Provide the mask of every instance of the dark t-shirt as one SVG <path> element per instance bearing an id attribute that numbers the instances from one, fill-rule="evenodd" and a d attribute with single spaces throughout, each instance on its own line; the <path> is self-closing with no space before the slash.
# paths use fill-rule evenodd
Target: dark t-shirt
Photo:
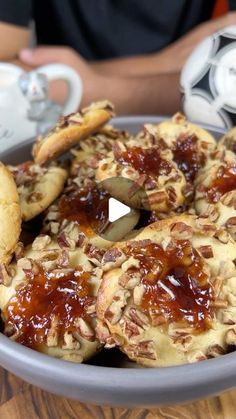
<path id="1" fill-rule="evenodd" d="M 27 26 L 32 18 L 35 22 L 37 40 L 38 44 L 54 45 L 64 45 L 72 47 L 88 60 L 93 60 L 149 53 L 158 51 L 180 37 L 198 24 L 210 18 L 214 7 L 215 0 L 0 0 L 0 20 L 21 26 Z M 235 9 L 236 0 L 231 0 L 230 8 Z"/>

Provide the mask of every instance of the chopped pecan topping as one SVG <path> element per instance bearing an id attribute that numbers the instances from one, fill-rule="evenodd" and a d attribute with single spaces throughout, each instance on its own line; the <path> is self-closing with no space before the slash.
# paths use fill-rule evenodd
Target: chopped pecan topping
<path id="1" fill-rule="evenodd" d="M 147 328 L 148 324 L 149 324 L 149 320 L 147 316 L 139 310 L 134 307 L 131 307 L 126 314 L 132 321 L 140 327 L 144 328 L 143 329 Z"/>
<path id="2" fill-rule="evenodd" d="M 96 335 L 100 342 L 102 343 L 106 343 L 107 339 L 110 338 L 110 333 L 108 328 L 104 323 L 100 322 L 99 322 L 96 327 Z"/>
<path id="3" fill-rule="evenodd" d="M 207 259 L 210 258 L 212 258 L 214 256 L 212 246 L 210 245 L 203 245 L 198 248 L 198 250 L 203 257 Z"/>
<path id="4" fill-rule="evenodd" d="M 207 235 L 211 237 L 215 235 L 218 230 L 217 229 L 216 225 L 209 223 L 209 220 L 204 217 L 201 216 L 201 217 L 196 218 L 195 223 L 197 229 L 201 232 L 202 232 Z"/>
<path id="5" fill-rule="evenodd" d="M 5 264 L 1 263 L 0 266 L 0 284 L 2 284 L 6 286 L 9 286 L 11 284 L 12 278 Z"/>
<path id="6" fill-rule="evenodd" d="M 90 341 L 94 341 L 94 332 L 90 325 L 82 318 L 77 318 L 74 323 L 75 326 L 77 327 L 80 334 L 84 339 Z"/>
<path id="7" fill-rule="evenodd" d="M 58 245 L 62 248 L 67 248 L 74 249 L 76 244 L 74 240 L 70 238 L 68 234 L 64 231 L 63 231 L 58 235 L 57 240 Z"/>
<path id="8" fill-rule="evenodd" d="M 224 311 L 222 314 L 222 320 L 223 324 L 233 325 L 236 324 L 236 313 L 229 311 Z"/>
<path id="9" fill-rule="evenodd" d="M 32 249 L 37 251 L 38 250 L 43 250 L 45 248 L 50 244 L 51 240 L 50 236 L 42 234 L 35 238 L 35 239 L 32 244 Z"/>
<path id="10" fill-rule="evenodd" d="M 169 204 L 174 207 L 177 200 L 177 194 L 175 188 L 172 186 L 170 186 L 166 189 L 169 200 Z"/>
<path id="11" fill-rule="evenodd" d="M 119 290 L 114 294 L 113 301 L 108 308 L 105 313 L 104 317 L 112 324 L 116 324 L 120 319 L 122 315 L 122 312 L 127 303 L 127 300 L 130 296 L 130 292 L 127 290 Z"/>
<path id="12" fill-rule="evenodd" d="M 51 321 L 51 326 L 48 332 L 47 339 L 47 346 L 52 347 L 54 347 L 58 345 L 58 318 L 54 315 L 53 314 Z"/>
<path id="13" fill-rule="evenodd" d="M 39 266 L 37 262 L 36 261 L 29 258 L 22 258 L 17 261 L 17 266 L 23 270 L 26 275 L 26 276 L 33 277 L 39 273 Z"/>
<path id="14" fill-rule="evenodd" d="M 236 217 L 232 217 L 228 219 L 225 224 L 225 227 L 230 230 L 231 233 L 236 233 Z"/>
<path id="15" fill-rule="evenodd" d="M 112 262 L 116 262 L 117 259 L 121 256 L 122 256 L 122 252 L 117 248 L 111 248 L 106 251 L 103 257 L 103 263 Z"/>
<path id="16" fill-rule="evenodd" d="M 226 332 L 225 339 L 226 344 L 230 346 L 235 346 L 236 344 L 236 332 L 235 328 L 232 328 L 230 329 Z"/>
<path id="17" fill-rule="evenodd" d="M 133 291 L 133 296 L 134 304 L 139 305 L 141 304 L 142 298 L 144 294 L 145 290 L 144 286 L 141 284 L 136 286 L 135 287 Z"/>
<path id="18" fill-rule="evenodd" d="M 77 332 L 73 333 L 68 331 L 66 331 L 63 338 L 64 342 L 62 346 L 62 349 L 75 350 L 81 349 L 80 348 L 80 344 L 79 339 L 76 338 L 78 337 L 76 333 Z"/>
<path id="19" fill-rule="evenodd" d="M 18 242 L 15 249 L 15 257 L 17 261 L 22 258 L 24 257 L 24 244 L 22 242 Z"/>
<path id="20" fill-rule="evenodd" d="M 133 289 L 133 288 L 140 283 L 141 277 L 140 272 L 129 272 L 131 273 L 126 272 L 119 277 L 119 281 L 118 282 L 121 287 L 128 289 Z"/>
<path id="21" fill-rule="evenodd" d="M 197 362 L 200 361 L 207 359 L 206 354 L 205 356 L 204 352 L 199 349 L 200 350 L 195 350 L 190 352 L 187 357 L 188 361 L 191 363 Z"/>
<path id="22" fill-rule="evenodd" d="M 226 230 L 222 229 L 219 229 L 215 232 L 214 237 L 217 238 L 221 243 L 226 244 L 227 244 L 230 239 L 230 235 L 229 234 Z"/>
<path id="23" fill-rule="evenodd" d="M 126 351 L 132 355 L 132 357 L 137 358 L 144 358 L 152 360 L 156 360 L 156 356 L 154 348 L 154 344 L 152 340 L 148 340 L 150 341 L 144 341 L 137 344 L 131 344 L 126 346 Z"/>
<path id="24" fill-rule="evenodd" d="M 143 328 L 142 328 L 137 324 L 131 320 L 125 317 L 121 319 L 120 324 L 125 336 L 129 339 L 132 340 L 136 340 L 137 337 L 143 332 Z"/>
<path id="25" fill-rule="evenodd" d="M 31 193 L 28 197 L 27 201 L 30 203 L 32 203 L 40 201 L 43 199 L 43 194 L 39 192 L 35 191 Z"/>
<path id="26" fill-rule="evenodd" d="M 166 202 L 167 195 L 166 194 L 164 191 L 159 191 L 152 193 L 148 196 L 148 201 L 151 208 L 153 204 L 161 204 Z"/>
<path id="27" fill-rule="evenodd" d="M 101 262 L 104 254 L 105 252 L 104 250 L 99 248 L 95 246 L 90 243 L 88 243 L 85 248 L 84 250 L 89 259 L 93 262 L 97 262 L 95 261 Z"/>
<path id="28" fill-rule="evenodd" d="M 210 221 L 212 222 L 216 222 L 219 217 L 219 214 L 220 216 L 218 209 L 214 206 L 216 205 L 213 205 L 209 204 L 207 209 L 205 213 L 201 215 L 202 217 L 209 218 Z"/>
<path id="29" fill-rule="evenodd" d="M 170 231 L 171 237 L 173 237 L 180 240 L 183 239 L 189 239 L 191 238 L 193 234 L 193 230 L 192 227 L 182 222 L 176 222 L 170 226 Z"/>
<path id="30" fill-rule="evenodd" d="M 225 354 L 225 351 L 223 347 L 217 344 L 210 346 L 207 350 L 207 357 L 214 358 L 219 356 Z"/>
<path id="31" fill-rule="evenodd" d="M 58 266 L 62 267 L 66 267 L 65 268 L 69 266 L 69 252 L 67 250 L 63 249 L 62 249 L 61 253 L 57 261 L 58 265 Z"/>

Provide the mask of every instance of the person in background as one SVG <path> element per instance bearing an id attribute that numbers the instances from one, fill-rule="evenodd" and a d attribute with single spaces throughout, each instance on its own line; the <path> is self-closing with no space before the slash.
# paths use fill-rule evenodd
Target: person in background
<path id="1" fill-rule="evenodd" d="M 119 113 L 153 113 L 170 114 L 180 109 L 179 77 L 182 66 L 193 49 L 203 38 L 226 26 L 236 24 L 236 0 L 218 0 L 217 5 L 215 0 L 46 0 L 0 0 L 0 60 L 13 62 L 28 70 L 38 66 L 54 62 L 68 64 L 79 73 L 83 81 L 84 93 L 82 106 L 105 97 L 113 101 Z M 65 95 L 65 87 L 62 81 L 52 87 L 52 99 L 62 101 Z M 30 29 L 29 24 L 33 20 L 35 25 L 37 47 L 29 49 Z M 214 11 L 216 15 L 219 8 L 222 16 L 211 19 Z"/>

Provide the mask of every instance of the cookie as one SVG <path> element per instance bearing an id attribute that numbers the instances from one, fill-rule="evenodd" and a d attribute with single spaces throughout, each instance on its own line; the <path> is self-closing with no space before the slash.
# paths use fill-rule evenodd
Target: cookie
<path id="1" fill-rule="evenodd" d="M 161 150 L 156 146 L 145 148 L 140 146 L 127 144 L 116 141 L 111 152 L 103 159 L 99 162 L 96 174 L 97 181 L 103 182 L 103 186 L 112 196 L 133 208 L 152 210 L 156 210 L 160 212 L 168 212 L 182 205 L 187 197 L 186 182 L 183 174 L 177 167 L 172 158 L 173 156 L 171 150 Z M 122 181 L 126 178 L 126 182 Z"/>
<path id="2" fill-rule="evenodd" d="M 144 125 L 144 131 L 138 134 L 137 140 L 142 144 L 151 146 L 156 145 L 163 148 L 167 147 L 171 149 L 173 154 L 173 159 L 176 163 L 178 167 L 184 174 L 187 181 L 191 183 L 193 182 L 198 172 L 205 164 L 208 156 L 216 147 L 216 143 L 214 138 L 209 132 L 197 125 L 191 123 L 187 121 L 184 115 L 177 113 L 170 119 L 164 121 L 157 125 L 148 124 Z"/>
<path id="3" fill-rule="evenodd" d="M 9 168 L 14 177 L 20 198 L 20 203 L 23 221 L 28 221 L 35 217 L 48 208 L 51 203 L 59 196 L 62 191 L 68 175 L 66 170 L 58 165 L 53 163 L 46 167 L 42 167 L 30 161 L 29 161 L 16 166 L 9 166 Z"/>
<path id="4" fill-rule="evenodd" d="M 103 276 L 97 299 L 97 314 L 98 318 L 97 335 L 107 348 L 118 346 L 132 360 L 142 365 L 151 367 L 168 366 L 189 363 L 221 355 L 234 348 L 236 343 L 236 269 L 235 264 L 236 244 L 226 231 L 206 219 L 189 215 L 183 215 L 154 223 L 147 227 L 134 239 L 108 250 L 103 257 Z"/>
<path id="5" fill-rule="evenodd" d="M 218 150 L 212 154 L 205 167 L 205 168 L 200 171 L 196 179 L 195 201 L 194 201 L 196 212 L 201 215 L 209 218 L 214 222 L 221 226 L 224 226 L 236 240 L 236 159 L 234 154 L 231 150 L 226 150 L 223 146 L 219 146 Z"/>
<path id="6" fill-rule="evenodd" d="M 96 322 L 95 307 L 97 291 L 100 279 L 99 271 L 89 260 L 85 253 L 80 249 L 73 251 L 62 249 L 45 234 L 36 238 L 31 247 L 19 251 L 17 264 L 11 265 L 4 285 L 0 285 L 0 307 L 2 311 L 2 319 L 4 323 L 4 333 L 13 340 L 31 348 L 55 357 L 74 362 L 82 362 L 96 353 L 101 346 L 95 335 L 95 328 Z"/>
<path id="7" fill-rule="evenodd" d="M 21 228 L 21 211 L 19 203 L 19 197 L 15 183 L 11 173 L 4 165 L 1 161 L 0 164 L 0 180 L 1 178 L 0 187 L 0 217 L 1 221 L 0 230 L 0 235 L 1 239 L 0 244 L 0 265 L 6 264 L 10 261 L 12 254 L 19 239 Z M 1 266 L 2 270 L 5 268 Z M 1 278 L 1 272 L 0 275 Z"/>
<path id="8" fill-rule="evenodd" d="M 100 129 L 104 125 L 105 125 L 114 114 L 113 111 L 113 105 L 106 101 L 103 101 L 94 103 L 87 108 L 85 108 L 80 111 L 61 118 L 55 127 L 44 137 L 39 137 L 33 147 L 32 153 L 36 163 L 41 165 L 59 156 L 77 144 L 83 139 L 89 136 Z"/>
<path id="9" fill-rule="evenodd" d="M 232 128 L 222 136 L 219 142 L 219 146 L 223 146 L 229 150 L 231 150 L 235 155 L 236 153 L 236 127 L 234 127 Z"/>
<path id="10" fill-rule="evenodd" d="M 111 246 L 114 241 L 122 240 L 126 235 L 130 233 L 137 224 L 139 220 L 140 215 L 138 210 L 132 210 L 127 214 L 112 223 L 109 222 L 109 205 L 110 195 L 99 187 L 96 183 L 95 179 L 96 169 L 100 160 L 109 146 L 107 137 L 102 136 L 103 142 L 100 142 L 101 135 L 91 137 L 87 140 L 82 141 L 84 150 L 73 150 L 73 158 L 69 177 L 63 194 L 49 209 L 44 221 L 44 231 L 52 235 L 56 235 L 58 240 L 62 237 L 67 237 L 68 244 L 72 239 L 74 244 L 80 246 L 86 243 L 90 243 L 100 248 L 107 248 Z"/>

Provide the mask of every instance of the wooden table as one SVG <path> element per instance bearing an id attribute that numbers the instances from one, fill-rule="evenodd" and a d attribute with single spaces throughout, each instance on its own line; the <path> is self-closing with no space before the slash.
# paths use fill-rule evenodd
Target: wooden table
<path id="1" fill-rule="evenodd" d="M 102 407 L 94 406 L 56 396 L 41 390 L 36 387 L 26 383 L 11 374 L 0 368 L 1 391 L 0 396 L 0 419 L 63 419 L 127 419 L 186 419 L 236 419 L 236 390 L 229 391 L 219 396 L 182 406 L 173 406 L 149 409 L 133 409 Z"/>

